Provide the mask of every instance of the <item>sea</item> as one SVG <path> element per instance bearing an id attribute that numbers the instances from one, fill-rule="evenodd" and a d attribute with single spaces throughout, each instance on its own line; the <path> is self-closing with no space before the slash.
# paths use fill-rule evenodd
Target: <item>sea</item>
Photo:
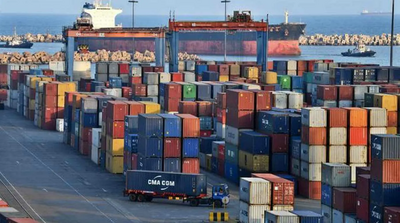
<path id="1" fill-rule="evenodd" d="M 348 15 L 294 15 L 289 18 L 290 22 L 302 22 L 307 24 L 306 33 L 308 35 L 320 34 L 329 35 L 357 34 L 376 35 L 381 35 L 384 33 L 390 33 L 391 17 L 386 15 L 376 16 Z M 33 14 L 10 14 L 0 13 L 0 35 L 12 35 L 15 27 L 18 34 L 32 33 L 33 34 L 61 34 L 63 27 L 72 25 L 79 15 L 55 15 Z M 280 59 L 288 60 L 291 59 L 333 59 L 338 62 L 348 62 L 371 63 L 386 65 L 390 65 L 390 47 L 386 46 L 372 46 L 371 49 L 377 52 L 376 56 L 371 58 L 352 58 L 342 57 L 340 53 L 348 50 L 351 46 L 301 46 L 302 55 L 294 57 L 270 57 L 269 60 Z M 140 27 L 159 27 L 168 25 L 169 16 L 163 15 L 156 16 L 152 15 L 137 15 L 135 18 L 135 26 Z M 32 52 L 44 51 L 52 54 L 63 49 L 63 43 L 35 43 L 31 50 L 19 50 L 7 49 L 7 52 L 23 52 L 27 51 Z M 223 20 L 223 15 L 215 16 L 181 16 L 177 15 L 175 20 Z M 121 24 L 125 27 L 131 26 L 131 21 L 132 17 L 129 15 L 119 15 L 116 20 L 117 24 Z M 250 61 L 255 60 L 255 57 L 241 56 L 228 56 L 226 60 L 235 61 Z M 400 46 L 395 46 L 394 50 L 393 65 L 400 65 Z M 271 24 L 277 24 L 284 21 L 284 16 L 276 15 L 272 15 L 268 17 Z M 205 60 L 223 60 L 223 56 L 198 55 Z M 395 33 L 400 33 L 400 15 L 395 16 Z M 266 16 L 254 16 L 256 20 L 266 19 Z"/>

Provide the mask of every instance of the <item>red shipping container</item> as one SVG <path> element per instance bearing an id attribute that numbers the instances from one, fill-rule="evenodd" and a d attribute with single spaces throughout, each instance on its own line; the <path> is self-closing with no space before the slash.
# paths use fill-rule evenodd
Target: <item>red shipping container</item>
<path id="1" fill-rule="evenodd" d="M 91 84 L 92 83 L 88 82 L 86 83 L 85 84 L 85 91 L 87 92 L 91 92 Z"/>
<path id="2" fill-rule="evenodd" d="M 327 143 L 327 135 L 326 128 L 302 126 L 301 136 L 302 142 L 303 143 L 310 145 L 326 145 Z"/>
<path id="3" fill-rule="evenodd" d="M 282 178 L 272 174 L 260 174 L 256 173 L 258 174 L 252 174 L 252 177 L 255 177 L 267 180 L 271 183 L 271 188 L 272 204 L 275 205 L 293 205 L 294 203 L 294 183 L 291 181 Z"/>
<path id="4" fill-rule="evenodd" d="M 133 96 L 142 97 L 146 97 L 147 95 L 147 86 L 143 84 L 133 84 L 132 87 L 132 94 Z"/>
<path id="5" fill-rule="evenodd" d="M 368 200 L 369 200 L 370 186 L 370 175 L 364 174 L 362 175 L 357 175 L 357 197 L 362 198 Z"/>
<path id="6" fill-rule="evenodd" d="M 165 98 L 175 98 L 180 99 L 182 94 L 182 86 L 179 84 L 171 83 L 169 83 L 165 85 L 165 90 L 164 88 L 165 93 L 165 95 L 164 93 Z"/>
<path id="7" fill-rule="evenodd" d="M 235 89 L 233 90 L 227 90 L 227 107 L 239 110 L 254 110 L 255 104 L 254 93 L 249 91 Z"/>
<path id="8" fill-rule="evenodd" d="M 224 75 L 228 76 L 230 73 L 229 65 L 223 64 L 219 65 L 218 66 L 218 71 L 220 75 Z"/>
<path id="9" fill-rule="evenodd" d="M 230 81 L 237 81 L 241 80 L 239 75 L 230 75 L 229 78 Z M 243 80 L 240 82 L 245 82 Z"/>
<path id="10" fill-rule="evenodd" d="M 154 72 L 164 72 L 164 67 L 160 66 L 155 66 L 154 68 Z"/>
<path id="11" fill-rule="evenodd" d="M 400 223 L 400 207 L 385 207 L 384 212 L 384 223 Z"/>
<path id="12" fill-rule="evenodd" d="M 201 82 L 202 80 L 202 76 L 197 74 L 194 76 L 196 77 L 196 81 Z"/>
<path id="13" fill-rule="evenodd" d="M 272 106 L 272 103 L 271 98 L 272 94 L 270 92 L 258 90 L 249 90 L 254 93 L 255 101 L 255 110 L 258 111 L 266 111 L 271 110 Z"/>
<path id="14" fill-rule="evenodd" d="M 308 69 L 308 63 L 307 61 L 303 61 L 299 60 L 298 62 L 297 60 L 297 71 L 307 71 Z"/>
<path id="15" fill-rule="evenodd" d="M 218 160 L 218 175 L 224 177 L 225 175 L 225 162 L 224 164 L 223 160 Z"/>
<path id="16" fill-rule="evenodd" d="M 348 100 L 352 101 L 354 97 L 354 91 L 352 86 L 340 85 L 338 87 L 337 85 L 338 91 L 338 99 L 341 100 Z"/>
<path id="17" fill-rule="evenodd" d="M 357 167 L 356 170 L 356 176 L 361 175 L 370 175 L 370 166 L 366 166 L 368 167 Z"/>
<path id="18" fill-rule="evenodd" d="M 185 138 L 196 138 L 200 136 L 200 121 L 198 117 L 188 114 L 177 114 L 176 116 L 180 117 L 182 120 L 182 137 Z"/>
<path id="19" fill-rule="evenodd" d="M 180 158 L 181 156 L 181 139 L 179 138 L 164 138 L 164 158 Z"/>
<path id="20" fill-rule="evenodd" d="M 127 101 L 125 102 L 128 106 L 128 114 L 131 115 L 137 115 L 145 113 L 145 108 L 144 104 L 134 101 Z"/>
<path id="21" fill-rule="evenodd" d="M 226 107 L 226 93 L 218 93 L 217 96 L 217 104 L 219 108 L 225 109 Z"/>
<path id="22" fill-rule="evenodd" d="M 272 71 L 273 69 L 273 61 L 269 61 L 267 62 L 268 70 L 268 71 Z"/>
<path id="23" fill-rule="evenodd" d="M 218 65 L 208 65 L 208 71 L 211 71 L 218 72 Z"/>
<path id="24" fill-rule="evenodd" d="M 196 102 L 186 101 L 180 101 L 179 104 L 179 109 L 178 109 L 180 114 L 190 114 L 194 116 L 198 116 L 197 113 L 197 104 Z"/>
<path id="25" fill-rule="evenodd" d="M 400 183 L 400 160 L 386 160 L 374 159 L 373 157 L 371 165 L 371 179 L 379 181 L 383 183 L 387 183 L 398 184 Z"/>
<path id="26" fill-rule="evenodd" d="M 88 142 L 89 140 L 91 128 L 85 128 L 81 126 L 80 125 L 80 130 L 79 135 L 80 133 L 80 139 L 85 142 Z"/>
<path id="27" fill-rule="evenodd" d="M 42 72 L 44 76 L 54 76 L 54 71 L 50 69 L 42 69 Z"/>
<path id="28" fill-rule="evenodd" d="M 356 208 L 357 204 L 356 199 L 356 189 L 352 188 L 334 188 L 333 191 L 333 201 L 332 199 L 333 208 L 337 209 L 343 213 L 356 213 Z"/>
<path id="29" fill-rule="evenodd" d="M 308 70 L 309 72 L 313 72 L 314 70 L 314 66 L 316 62 L 316 60 L 309 60 L 308 63 Z"/>
<path id="30" fill-rule="evenodd" d="M 383 87 L 385 88 L 380 88 L 380 93 L 399 93 L 399 88 L 397 87 Z"/>
<path id="31" fill-rule="evenodd" d="M 154 67 L 150 66 L 142 66 L 142 77 L 144 73 L 149 72 L 154 72 Z"/>
<path id="32" fill-rule="evenodd" d="M 107 127 L 108 125 L 107 134 L 110 136 L 114 139 L 123 139 L 124 137 L 124 121 L 117 121 L 107 120 Z"/>
<path id="33" fill-rule="evenodd" d="M 328 127 L 333 128 L 347 127 L 348 123 L 347 114 L 347 110 L 340 108 L 326 108 L 327 111 Z"/>
<path id="34" fill-rule="evenodd" d="M 57 118 L 64 118 L 64 108 L 58 107 L 57 110 Z"/>
<path id="35" fill-rule="evenodd" d="M 126 102 L 118 101 L 108 101 L 107 106 L 107 112 L 108 118 L 112 120 L 113 121 L 124 121 L 125 116 L 128 114 L 128 104 L 124 103 Z"/>
<path id="36" fill-rule="evenodd" d="M 133 98 L 132 97 L 132 88 L 128 87 L 122 87 L 122 97 L 129 99 Z"/>
<path id="37" fill-rule="evenodd" d="M 273 85 L 262 85 L 261 88 L 262 90 L 267 91 L 275 91 L 275 86 Z"/>
<path id="38" fill-rule="evenodd" d="M 395 111 L 388 111 L 387 113 L 388 123 L 388 127 L 397 127 L 398 125 L 398 113 Z"/>
<path id="39" fill-rule="evenodd" d="M 219 144 L 218 147 L 218 158 L 219 162 L 224 163 L 226 162 L 224 162 L 225 158 L 225 145 L 223 144 Z"/>
<path id="40" fill-rule="evenodd" d="M 171 73 L 171 81 L 174 82 L 181 82 L 185 81 L 183 79 L 183 75 L 182 73 L 174 72 L 175 73 Z"/>
<path id="41" fill-rule="evenodd" d="M 7 74 L 5 73 L 0 73 L 0 84 L 5 84 L 3 85 L 7 84 Z"/>
<path id="42" fill-rule="evenodd" d="M 364 146 L 368 144 L 368 129 L 366 128 L 355 128 L 351 127 L 350 129 L 349 127 L 348 139 L 350 147 L 351 146 Z"/>
<path id="43" fill-rule="evenodd" d="M 271 149 L 272 153 L 287 153 L 289 149 L 289 135 L 285 134 L 268 134 L 269 138 L 270 136 L 271 144 Z"/>
<path id="44" fill-rule="evenodd" d="M 309 181 L 305 179 L 301 178 L 298 179 L 299 184 L 298 188 L 299 192 L 300 195 L 309 199 L 320 200 L 321 198 L 321 182 L 317 181 Z"/>
<path id="45" fill-rule="evenodd" d="M 43 108 L 43 115 L 44 119 L 56 119 L 57 117 L 57 108 L 53 107 L 51 108 Z"/>
<path id="46" fill-rule="evenodd" d="M 68 105 L 72 106 L 73 104 L 73 95 L 78 94 L 77 92 L 66 92 L 65 97 L 65 101 L 67 104 Z"/>
<path id="47" fill-rule="evenodd" d="M 358 197 L 357 199 L 356 212 L 357 218 L 364 221 L 365 222 L 369 222 L 369 212 L 370 208 L 369 205 L 369 201 Z"/>
<path id="48" fill-rule="evenodd" d="M 179 111 L 179 107 L 180 99 L 178 98 L 165 98 L 164 101 L 164 110 L 170 112 L 177 112 Z"/>
<path id="49" fill-rule="evenodd" d="M 79 150 L 80 154 L 85 155 L 83 156 L 88 156 L 89 154 L 89 152 L 91 148 L 89 144 L 87 144 L 89 143 L 82 140 L 80 140 L 79 145 Z"/>
<path id="50" fill-rule="evenodd" d="M 217 114 L 217 121 L 223 124 L 226 124 L 226 109 L 217 108 L 216 110 Z"/>
<path id="51" fill-rule="evenodd" d="M 56 119 L 49 119 L 45 118 L 47 119 L 42 119 L 42 129 L 46 130 L 50 130 L 52 131 L 56 130 Z"/>
<path id="52" fill-rule="evenodd" d="M 323 100 L 337 100 L 337 90 L 336 86 L 328 85 L 318 85 L 317 88 L 317 98 Z"/>
<path id="53" fill-rule="evenodd" d="M 243 111 L 230 108 L 231 109 L 227 109 L 227 123 L 231 126 L 240 129 L 253 129 L 254 127 L 254 120 L 255 112 L 253 111 Z"/>
<path id="54" fill-rule="evenodd" d="M 129 83 L 132 88 L 133 84 L 141 84 L 142 82 L 142 77 L 129 77 Z"/>
<path id="55" fill-rule="evenodd" d="M 120 63 L 119 65 L 118 63 L 119 69 L 119 74 L 129 74 L 129 64 L 127 63 Z"/>
<path id="56" fill-rule="evenodd" d="M 200 172 L 200 163 L 198 158 L 186 158 L 182 159 L 182 173 L 195 174 L 199 174 Z"/>
<path id="57" fill-rule="evenodd" d="M 0 101 L 6 101 L 7 99 L 7 90 L 4 89 L 0 89 Z"/>
<path id="58" fill-rule="evenodd" d="M 131 154 L 131 170 L 137 170 L 138 162 L 138 155 L 136 154 Z"/>
<path id="59" fill-rule="evenodd" d="M 213 106 L 212 102 L 204 101 L 199 101 L 195 102 L 197 103 L 198 112 L 198 116 L 213 116 Z"/>
<path id="60" fill-rule="evenodd" d="M 213 132 L 212 130 L 201 130 L 200 133 L 200 137 L 211 137 L 211 136 Z"/>

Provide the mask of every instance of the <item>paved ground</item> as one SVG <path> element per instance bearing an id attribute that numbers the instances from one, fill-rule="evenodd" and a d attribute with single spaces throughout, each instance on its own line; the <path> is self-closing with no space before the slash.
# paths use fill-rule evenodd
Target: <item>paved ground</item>
<path id="1" fill-rule="evenodd" d="M 22 212 L 25 212 L 33 218 L 41 222 L 72 222 L 83 223 L 94 222 L 98 223 L 107 222 L 123 223 L 128 222 L 200 222 L 207 221 L 208 213 L 213 209 L 209 207 L 200 207 L 194 208 L 187 205 L 180 204 L 179 201 L 155 200 L 151 203 L 130 203 L 127 198 L 122 196 L 124 181 L 122 175 L 112 175 L 91 162 L 89 158 L 82 156 L 74 149 L 62 143 L 62 134 L 38 129 L 30 122 L 12 110 L 0 111 L 0 197 Z M 238 186 L 230 184 L 231 201 L 226 210 L 233 219 L 238 218 L 239 211 L 238 192 Z M 296 209 L 303 209 L 319 211 L 320 207 L 319 202 L 302 199 L 296 199 Z M 225 182 L 220 177 L 207 173 L 209 185 Z"/>

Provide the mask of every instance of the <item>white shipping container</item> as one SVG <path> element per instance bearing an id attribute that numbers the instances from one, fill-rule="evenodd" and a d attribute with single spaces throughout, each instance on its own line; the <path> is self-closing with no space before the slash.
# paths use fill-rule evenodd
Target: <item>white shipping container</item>
<path id="1" fill-rule="evenodd" d="M 273 107 L 284 109 L 288 108 L 287 107 L 287 95 L 286 93 L 278 92 L 272 92 L 273 96 Z"/>
<path id="2" fill-rule="evenodd" d="M 311 108 L 303 108 L 301 112 L 302 118 L 302 125 L 305 125 L 311 127 L 326 127 L 327 125 L 327 115 L 326 110 L 321 108 L 315 107 Z"/>
<path id="3" fill-rule="evenodd" d="M 264 222 L 267 223 L 299 223 L 299 217 L 296 215 L 287 211 L 266 211 L 265 214 L 265 218 Z"/>
<path id="4" fill-rule="evenodd" d="M 251 205 L 267 205 L 271 204 L 271 184 L 269 181 L 259 178 L 241 178 L 240 181 L 240 191 L 239 196 L 240 200 L 245 202 Z"/>
<path id="5" fill-rule="evenodd" d="M 308 180 L 309 181 L 321 181 L 321 164 L 313 164 L 302 161 L 301 162 L 301 177 Z"/>
<path id="6" fill-rule="evenodd" d="M 332 145 L 346 145 L 347 143 L 347 129 L 345 128 L 330 128 L 329 131 L 329 144 Z"/>
<path id="7" fill-rule="evenodd" d="M 287 70 L 289 70 L 296 71 L 297 69 L 297 61 L 295 60 L 291 60 L 287 61 Z"/>
<path id="8" fill-rule="evenodd" d="M 143 81 L 142 79 L 143 84 L 154 85 L 158 85 L 159 83 L 159 74 L 154 72 L 145 72 L 143 75 Z"/>
<path id="9" fill-rule="evenodd" d="M 219 122 L 217 122 L 216 127 L 216 133 L 217 137 L 222 138 L 220 139 L 225 139 L 226 131 L 226 125 Z"/>
<path id="10" fill-rule="evenodd" d="M 347 161 L 347 146 L 345 145 L 341 146 L 331 146 L 329 147 L 328 158 L 328 162 L 331 163 L 341 163 L 345 164 Z"/>
<path id="11" fill-rule="evenodd" d="M 99 118 L 98 116 L 99 123 L 99 126 L 102 126 L 102 120 L 103 122 L 102 117 L 102 112 L 99 112 L 98 114 Z"/>
<path id="12" fill-rule="evenodd" d="M 260 85 L 250 84 L 242 84 L 242 89 L 245 90 L 261 90 L 261 86 Z"/>
<path id="13" fill-rule="evenodd" d="M 117 97 L 122 97 L 122 89 L 116 88 L 112 88 L 110 89 L 103 89 L 103 92 L 107 95 L 109 95 Z"/>
<path id="14" fill-rule="evenodd" d="M 65 61 L 50 61 L 49 64 L 49 69 L 53 70 L 54 71 L 59 71 L 64 72 L 65 70 Z"/>
<path id="15" fill-rule="evenodd" d="M 380 93 L 380 86 L 378 85 L 368 85 L 368 93 Z"/>
<path id="16" fill-rule="evenodd" d="M 292 76 L 297 76 L 297 71 L 295 70 L 288 70 L 287 73 L 287 75 Z"/>
<path id="17" fill-rule="evenodd" d="M 354 91 L 354 100 L 364 100 L 365 96 L 365 93 L 368 93 L 368 87 L 364 85 L 353 85 Z"/>
<path id="18" fill-rule="evenodd" d="M 314 70 L 317 71 L 321 71 L 319 72 L 323 71 L 327 71 L 328 69 L 328 63 L 320 62 L 318 62 L 314 64 Z"/>
<path id="19" fill-rule="evenodd" d="M 288 96 L 289 105 L 288 106 L 289 109 L 301 109 L 303 106 L 303 94 L 299 93 L 290 93 Z"/>
<path id="20" fill-rule="evenodd" d="M 59 132 L 64 132 L 64 119 L 56 119 L 56 131 Z"/>
<path id="21" fill-rule="evenodd" d="M 293 205 L 274 205 L 271 209 L 271 210 L 276 211 L 293 211 L 294 209 Z"/>
<path id="22" fill-rule="evenodd" d="M 359 167 L 365 167 L 368 165 L 366 164 L 350 164 L 351 170 L 351 183 L 354 184 L 355 184 L 357 179 L 356 174 L 356 168 Z"/>
<path id="23" fill-rule="evenodd" d="M 371 143 L 371 135 L 376 134 L 387 134 L 387 128 L 385 127 L 376 127 L 374 128 L 370 128 L 369 131 L 369 136 L 368 134 L 369 139 L 369 143 Z"/>
<path id="24" fill-rule="evenodd" d="M 349 155 L 350 159 L 349 159 L 351 164 L 366 164 L 368 160 L 368 151 L 367 146 L 350 146 L 349 149 Z"/>
<path id="25" fill-rule="evenodd" d="M 171 75 L 170 73 L 166 73 L 162 72 L 163 73 L 159 73 L 159 79 L 160 77 L 159 83 L 167 83 L 171 82 Z"/>
<path id="26" fill-rule="evenodd" d="M 310 163 L 325 163 L 326 161 L 326 146 L 318 146 L 303 144 L 301 144 L 301 160 Z"/>
<path id="27" fill-rule="evenodd" d="M 184 82 L 193 82 L 197 81 L 195 79 L 195 74 L 192 72 L 183 72 Z"/>
<path id="28" fill-rule="evenodd" d="M 291 160 L 291 174 L 295 176 L 299 176 L 299 177 L 301 176 L 300 167 L 300 160 L 293 158 Z"/>
<path id="29" fill-rule="evenodd" d="M 92 131 L 92 144 L 98 148 L 102 147 L 101 146 L 101 137 L 102 129 L 100 128 L 93 128 Z"/>
<path id="30" fill-rule="evenodd" d="M 307 91 L 306 89 L 307 93 L 312 93 L 312 88 L 313 84 L 311 83 L 307 83 Z"/>
<path id="31" fill-rule="evenodd" d="M 100 152 L 100 148 L 96 147 L 97 146 L 92 145 L 91 152 L 91 159 L 94 163 L 98 165 L 100 164 L 99 160 L 100 156 L 98 155 L 102 154 Z"/>
<path id="32" fill-rule="evenodd" d="M 343 223 L 344 221 L 344 217 L 343 213 L 338 210 L 334 209 L 333 210 L 332 219 L 332 223 Z"/>
<path id="33" fill-rule="evenodd" d="M 131 65 L 130 70 L 130 76 L 137 77 L 141 77 L 142 75 L 142 67 L 138 65 Z"/>
<path id="34" fill-rule="evenodd" d="M 226 125 L 225 136 L 225 140 L 226 142 L 236 146 L 240 145 L 239 144 L 239 133 L 245 131 L 254 131 L 250 129 L 240 129 L 240 130 L 236 128 L 232 127 L 228 125 Z"/>
<path id="35" fill-rule="evenodd" d="M 353 105 L 353 101 L 352 101 L 343 100 L 339 101 L 338 107 L 342 108 L 345 107 L 352 107 Z"/>
<path id="36" fill-rule="evenodd" d="M 91 62 L 87 61 L 74 61 L 73 68 L 74 73 L 76 71 L 82 71 L 89 72 L 90 74 L 91 68 Z"/>
<path id="37" fill-rule="evenodd" d="M 336 101 L 332 101 L 317 99 L 317 106 L 331 108 L 339 107 L 337 105 L 337 102 Z"/>
<path id="38" fill-rule="evenodd" d="M 387 122 L 387 110 L 384 108 L 377 108 L 373 107 L 375 108 L 364 108 L 368 110 L 369 126 L 372 127 L 387 127 L 388 123 Z"/>
<path id="39" fill-rule="evenodd" d="M 314 84 L 323 85 L 329 85 L 330 83 L 330 77 L 329 72 L 314 72 L 313 78 L 313 82 Z"/>
<path id="40" fill-rule="evenodd" d="M 184 62 L 186 63 L 186 70 L 189 71 L 195 71 L 195 63 L 196 65 L 195 61 L 188 61 Z"/>
<path id="41" fill-rule="evenodd" d="M 246 203 L 242 201 L 240 201 L 239 208 L 240 208 L 240 212 L 239 221 L 242 223 L 264 223 L 264 217 L 265 211 L 267 211 L 271 209 L 272 208 L 268 205 L 249 205 Z"/>
<path id="42" fill-rule="evenodd" d="M 158 85 L 147 85 L 147 96 L 149 97 L 154 96 L 158 96 L 159 92 L 158 93 L 159 88 Z"/>
<path id="43" fill-rule="evenodd" d="M 178 61 L 178 71 L 184 71 L 185 69 L 185 61 Z"/>
<path id="44" fill-rule="evenodd" d="M 333 209 L 330 207 L 326 205 L 323 205 L 322 203 L 321 208 L 321 213 L 323 217 L 323 222 L 326 223 L 332 223 Z"/>

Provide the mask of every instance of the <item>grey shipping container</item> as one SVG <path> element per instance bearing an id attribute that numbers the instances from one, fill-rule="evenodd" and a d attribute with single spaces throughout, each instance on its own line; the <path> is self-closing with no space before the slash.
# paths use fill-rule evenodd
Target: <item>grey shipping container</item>
<path id="1" fill-rule="evenodd" d="M 96 66 L 96 73 L 101 74 L 107 74 L 108 72 L 108 64 L 106 63 L 97 63 Z"/>
<path id="2" fill-rule="evenodd" d="M 94 98 L 83 98 L 82 101 L 82 111 L 85 113 L 97 113 L 98 111 L 98 101 Z"/>
<path id="3" fill-rule="evenodd" d="M 400 136 L 390 135 L 382 135 L 378 134 L 376 135 L 372 135 L 371 138 L 371 157 L 383 160 L 391 159 L 394 160 L 399 160 L 400 158 Z"/>
<path id="4" fill-rule="evenodd" d="M 164 165 L 163 171 L 166 172 L 171 172 L 180 173 L 181 171 L 181 159 L 179 158 L 167 158 L 163 160 L 165 161 L 164 162 L 163 167 Z"/>
<path id="5" fill-rule="evenodd" d="M 149 171 L 132 171 L 128 170 L 126 173 L 126 189 L 128 193 L 129 190 L 150 191 L 158 193 L 184 194 L 188 196 L 199 196 L 207 193 L 207 179 L 205 175 L 199 174 L 165 173 L 167 172 Z"/>
<path id="6" fill-rule="evenodd" d="M 146 72 L 144 73 L 142 79 L 143 77 L 143 84 L 154 85 L 158 85 L 159 83 L 159 74 L 154 72 Z"/>
<path id="7" fill-rule="evenodd" d="M 349 187 L 351 184 L 351 167 L 344 164 L 323 163 L 325 164 L 322 164 L 322 177 L 321 179 L 322 183 L 329 185 L 333 187 Z"/>
<path id="8" fill-rule="evenodd" d="M 296 211 L 289 211 L 292 213 L 298 216 L 299 218 L 299 222 L 302 223 L 323 223 L 323 216 L 314 212 L 310 211 L 298 211 L 294 210 Z"/>
<path id="9" fill-rule="evenodd" d="M 112 74 L 118 74 L 119 68 L 118 63 L 113 62 L 109 64 L 108 70 L 109 72 L 107 73 Z"/>

